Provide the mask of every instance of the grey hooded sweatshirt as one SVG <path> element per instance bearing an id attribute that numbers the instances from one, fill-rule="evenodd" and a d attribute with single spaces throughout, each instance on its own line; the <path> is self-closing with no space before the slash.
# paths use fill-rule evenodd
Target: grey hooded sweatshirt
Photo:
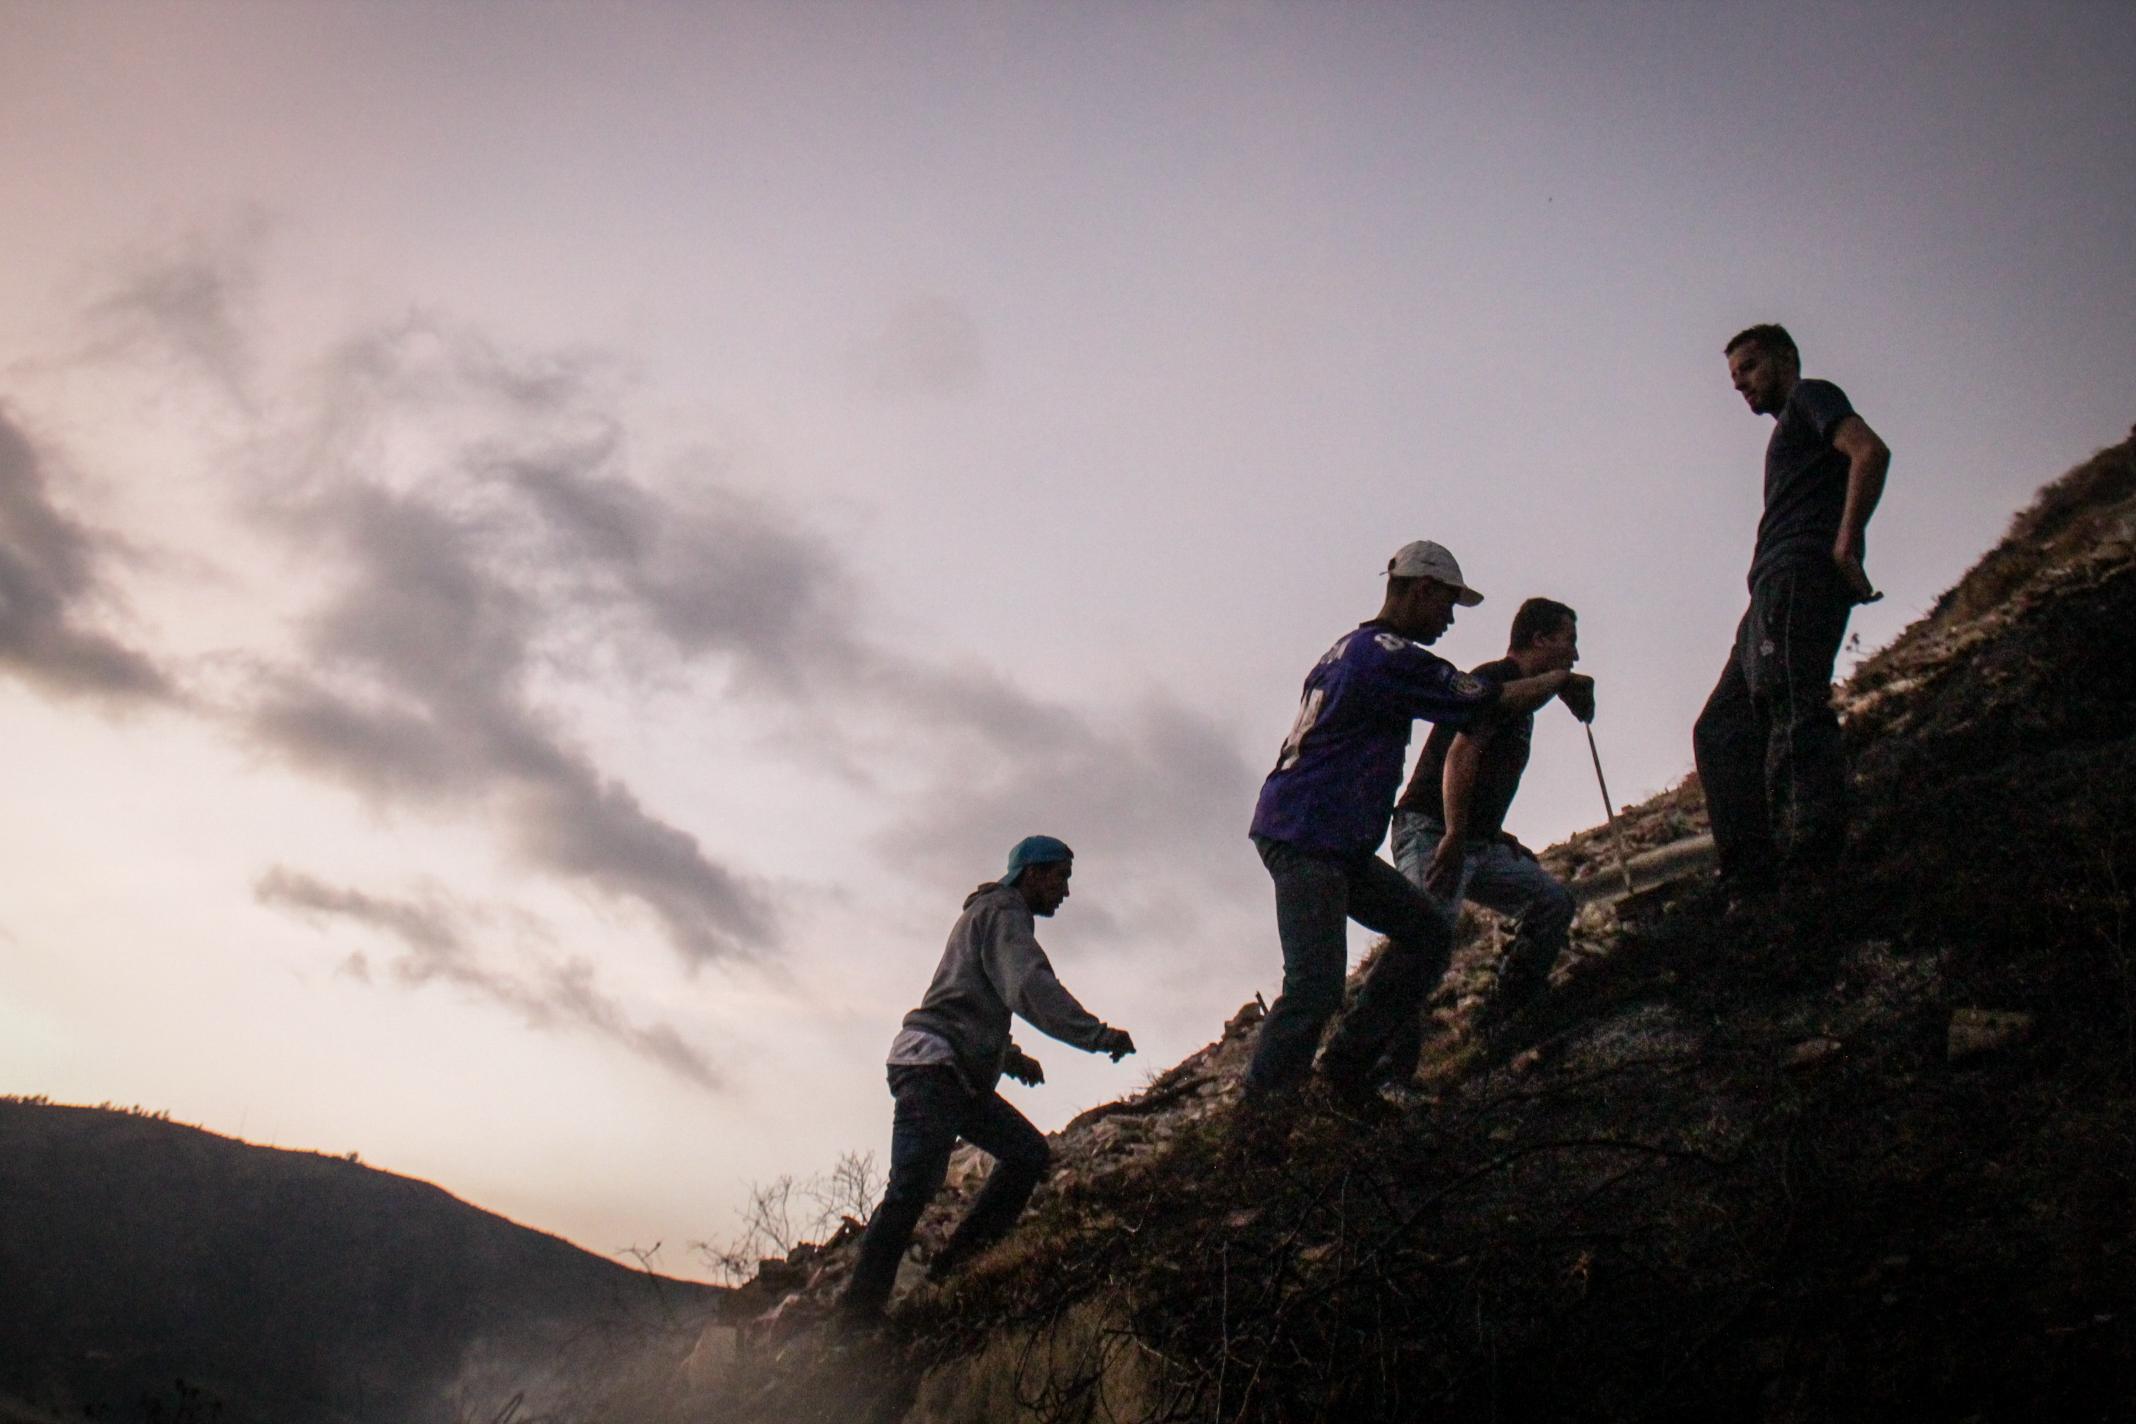
<path id="1" fill-rule="evenodd" d="M 1034 914 L 1015 887 L 987 882 L 968 895 L 921 1005 L 906 1015 L 891 1062 L 925 1061 L 933 1055 L 912 1052 L 911 1036 L 916 1031 L 948 1045 L 960 1077 L 975 1094 L 992 1093 L 1011 1047 L 1011 1015 L 1018 1014 L 1048 1035 L 1087 1051 L 1098 1051 L 1109 1027 L 1086 1011 L 1060 983 L 1034 933 Z"/>

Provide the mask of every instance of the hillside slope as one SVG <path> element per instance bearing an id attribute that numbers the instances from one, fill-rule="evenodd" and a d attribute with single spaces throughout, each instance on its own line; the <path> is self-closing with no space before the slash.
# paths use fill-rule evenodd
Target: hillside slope
<path id="1" fill-rule="evenodd" d="M 0 1099 L 0 1393 L 23 1418 L 217 1418 L 225 1424 L 449 1421 L 475 1412 L 488 1419 L 515 1392 L 546 1402 L 564 1399 L 589 1365 L 611 1373 L 649 1339 L 694 1326 L 721 1305 L 725 1291 L 640 1273 L 463 1203 L 434 1186 L 318 1154 L 266 1149 L 137 1113 Z"/>
<path id="2" fill-rule="evenodd" d="M 1817 888 L 1729 908 L 1703 876 L 1613 906 L 1593 895 L 1549 998 L 1488 1054 L 1464 1030 L 1493 927 L 1475 929 L 1434 1009 L 1441 1022 L 1398 1122 L 1369 1131 L 1323 1117 L 1300 1126 L 1278 1162 L 1240 1161 L 1221 1130 L 1255 1031 L 1251 1004 L 1217 1041 L 1129 1100 L 1087 1113 L 1054 1139 L 1057 1170 L 1017 1233 L 947 1287 L 911 1290 L 881 1340 L 845 1341 L 812 1323 L 844 1279 L 851 1239 L 810 1254 L 807 1284 L 748 1292 L 766 1309 L 717 1380 L 677 1390 L 642 1420 L 1404 1420 L 1432 1417 L 1591 1419 L 2125 1418 L 2136 1380 L 2136 966 L 2128 928 L 2136 867 L 2136 676 L 2126 652 L 2136 613 L 2136 442 L 2113 446 L 2046 489 L 1998 548 L 1841 691 L 1858 804 L 1847 871 Z M 1621 817 L 1636 851 L 1685 842 L 1704 822 L 1694 779 Z M 1553 849 L 1547 859 L 1586 885 L 1615 872 L 1600 830 Z M 923 1247 L 967 1201 L 984 1163 L 961 1156 L 953 1189 L 923 1223 Z"/>

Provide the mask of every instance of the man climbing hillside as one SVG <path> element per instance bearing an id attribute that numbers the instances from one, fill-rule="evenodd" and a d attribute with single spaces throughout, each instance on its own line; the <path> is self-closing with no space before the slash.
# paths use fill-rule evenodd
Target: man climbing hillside
<path id="1" fill-rule="evenodd" d="M 850 1318 L 871 1319 L 882 1314 L 916 1223 L 945 1178 L 951 1152 L 961 1137 L 997 1159 L 977 1201 L 929 1269 L 936 1280 L 1007 1233 L 1046 1170 L 1050 1154 L 1044 1136 L 995 1090 L 1002 1075 L 1036 1086 L 1044 1072 L 1010 1037 L 1012 1013 L 1065 1043 L 1118 1060 L 1136 1050 L 1130 1035 L 1091 1016 L 1060 983 L 1034 933 L 1034 917 L 1050 917 L 1068 897 L 1074 853 L 1060 840 L 1038 834 L 1016 844 L 1000 881 L 983 884 L 968 895 L 922 1003 L 906 1015 L 887 1057 L 887 1077 L 895 1102 L 889 1177 L 884 1197 L 869 1223 L 840 1309 Z"/>
<path id="2" fill-rule="evenodd" d="M 1721 675 L 1694 727 L 1694 749 L 1724 883 L 1746 892 L 1771 884 L 1780 872 L 1813 873 L 1836 864 L 1845 846 L 1844 769 L 1839 725 L 1830 700 L 1831 675 L 1852 606 L 1879 598 L 1864 569 L 1865 531 L 1884 488 L 1891 453 L 1835 384 L 1801 377 L 1798 348 L 1785 328 L 1767 323 L 1740 331 L 1725 347 L 1732 382 L 1754 413 L 1777 418 L 1764 462 L 1764 501 L 1749 578 L 1750 600 Z"/>
<path id="3" fill-rule="evenodd" d="M 1430 892 L 1453 924 L 1465 899 L 1515 919 L 1516 934 L 1498 962 L 1494 992 L 1486 1009 L 1486 1022 L 1501 1022 L 1540 992 L 1563 946 L 1576 908 L 1570 894 L 1503 825 L 1530 757 L 1534 712 L 1487 713 L 1461 731 L 1443 723 L 1432 730 L 1393 818 L 1392 847 L 1395 864 L 1412 883 Z M 1519 607 L 1511 626 L 1506 655 L 1472 669 L 1474 676 L 1500 683 L 1571 669 L 1578 660 L 1576 612 L 1567 605 L 1547 598 L 1529 598 Z M 1594 688 L 1589 678 L 1569 678 L 1561 698 L 1581 721 L 1594 716 Z M 1415 1071 L 1415 1048 L 1410 1047 L 1390 1061 L 1388 1077 L 1403 1078 Z"/>
<path id="4" fill-rule="evenodd" d="M 1512 715 L 1533 710 L 1564 689 L 1572 674 L 1562 669 L 1502 683 L 1462 672 L 1426 648 L 1452 625 L 1454 605 L 1476 606 L 1483 596 L 1466 585 L 1454 555 L 1434 542 L 1405 544 L 1388 564 L 1386 593 L 1378 615 L 1336 641 L 1307 676 L 1297 717 L 1259 796 L 1250 832 L 1273 881 L 1284 968 L 1282 992 L 1262 1025 L 1242 1104 L 1244 1136 L 1251 1141 L 1284 1116 L 1310 1069 L 1322 1030 L 1342 1003 L 1347 919 L 1389 936 L 1353 1008 L 1329 1043 L 1320 1068 L 1332 1097 L 1351 1113 L 1384 1108 L 1370 1080 L 1370 1070 L 1446 968 L 1452 938 L 1445 917 L 1429 897 L 1374 853 L 1387 831 L 1413 721 L 1422 718 L 1462 727 L 1493 708 Z"/>

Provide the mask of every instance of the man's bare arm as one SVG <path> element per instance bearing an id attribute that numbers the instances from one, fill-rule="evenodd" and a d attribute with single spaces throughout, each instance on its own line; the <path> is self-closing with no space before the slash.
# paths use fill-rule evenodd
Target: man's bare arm
<path id="1" fill-rule="evenodd" d="M 1865 529 L 1883 493 L 1890 460 L 1889 448 L 1858 414 L 1849 414 L 1833 432 L 1833 447 L 1849 459 L 1849 471 L 1840 528 L 1831 554 L 1856 601 L 1867 602 L 1879 598 L 1862 565 Z"/>
<path id="2" fill-rule="evenodd" d="M 1458 732 L 1449 746 L 1442 769 L 1441 795 L 1445 830 L 1426 871 L 1426 888 L 1443 899 L 1449 897 L 1462 865 L 1462 843 L 1465 838 L 1484 742 L 1489 733 Z"/>
<path id="3" fill-rule="evenodd" d="M 1511 680 L 1503 683 L 1497 709 L 1503 712 L 1515 714 L 1537 710 L 1559 693 L 1573 675 L 1569 671 L 1555 670 L 1530 677 Z"/>
<path id="4" fill-rule="evenodd" d="M 1442 771 L 1442 802 L 1448 834 L 1464 834 L 1469 821 L 1471 804 L 1480 766 L 1482 750 L 1488 734 L 1459 732 L 1449 747 Z"/>

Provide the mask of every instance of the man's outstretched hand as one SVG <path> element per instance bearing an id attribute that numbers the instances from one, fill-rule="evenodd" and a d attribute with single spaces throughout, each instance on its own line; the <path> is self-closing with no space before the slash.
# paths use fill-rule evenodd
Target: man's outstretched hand
<path id="1" fill-rule="evenodd" d="M 1571 674 L 1559 694 L 1560 698 L 1577 719 L 1585 723 L 1591 723 L 1596 715 L 1595 684 L 1593 677 L 1579 674 Z"/>
<path id="2" fill-rule="evenodd" d="M 1003 1071 L 1005 1076 L 1029 1086 L 1038 1086 L 1044 1083 L 1044 1073 L 1039 1061 L 1017 1048 L 1012 1047 L 1004 1064 Z"/>
<path id="3" fill-rule="evenodd" d="M 1098 1046 L 1097 1051 L 1107 1054 L 1114 1063 L 1136 1051 L 1133 1039 L 1127 1031 L 1116 1028 L 1107 1028 Z"/>

